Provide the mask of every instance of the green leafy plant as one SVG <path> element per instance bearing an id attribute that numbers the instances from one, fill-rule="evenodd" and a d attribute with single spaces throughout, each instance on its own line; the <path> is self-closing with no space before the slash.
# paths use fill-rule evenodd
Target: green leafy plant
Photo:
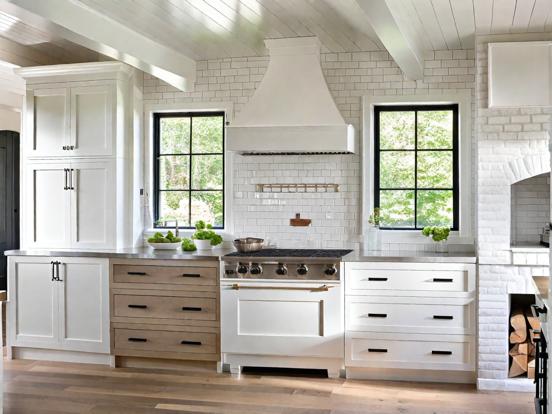
<path id="1" fill-rule="evenodd" d="M 374 226 L 379 226 L 380 224 L 380 214 L 381 212 L 379 207 L 376 207 L 370 215 L 368 220 L 369 224 L 373 225 Z"/>
<path id="2" fill-rule="evenodd" d="M 212 228 L 213 228 L 211 224 L 206 224 L 202 219 L 195 223 L 196 231 L 192 236 L 192 239 L 199 240 L 210 240 L 210 245 L 215 246 L 221 244 L 223 240 L 223 238 L 215 232 Z"/>
<path id="3" fill-rule="evenodd" d="M 164 235 L 160 232 L 156 232 L 153 236 L 146 240 L 150 243 L 177 243 L 181 242 L 181 238 L 179 237 L 175 237 L 172 231 L 168 231 L 166 235 Z"/>
<path id="4" fill-rule="evenodd" d="M 450 229 L 449 227 L 439 226 L 427 226 L 422 230 L 422 234 L 427 237 L 430 237 L 436 242 L 447 240 L 450 233 Z"/>
<path id="5" fill-rule="evenodd" d="M 197 249 L 192 239 L 188 238 L 184 238 L 182 242 L 182 249 L 185 251 L 196 251 Z"/>

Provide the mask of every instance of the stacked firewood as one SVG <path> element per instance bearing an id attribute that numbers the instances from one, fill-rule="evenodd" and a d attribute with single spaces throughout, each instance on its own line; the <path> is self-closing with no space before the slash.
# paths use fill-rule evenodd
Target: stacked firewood
<path id="1" fill-rule="evenodd" d="M 533 330 L 540 330 L 540 321 L 536 318 L 532 316 L 530 309 L 524 308 L 520 306 L 512 309 L 510 320 L 510 324 L 512 328 L 509 338 L 511 346 L 509 353 L 511 359 L 511 363 L 509 373 L 510 378 L 519 376 L 527 373 L 530 379 L 534 374 L 532 367 L 534 367 L 535 349 L 535 335 Z"/>

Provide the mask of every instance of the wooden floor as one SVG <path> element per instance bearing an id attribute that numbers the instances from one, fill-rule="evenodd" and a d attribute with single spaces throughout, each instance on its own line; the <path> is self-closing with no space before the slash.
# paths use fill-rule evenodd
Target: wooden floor
<path id="1" fill-rule="evenodd" d="M 277 375 L 248 374 L 236 379 L 227 374 L 219 374 L 192 369 L 177 373 L 163 370 L 149 371 L 126 368 L 111 369 L 102 366 L 30 361 L 5 361 L 4 414 L 117 413 L 139 414 L 148 413 L 162 414 L 187 413 L 271 414 L 275 413 L 306 414 L 389 414 L 429 414 L 433 413 L 452 414 L 534 414 L 532 394 L 477 392 L 473 386 L 461 385 L 332 380 L 312 377 L 297 377 Z"/>

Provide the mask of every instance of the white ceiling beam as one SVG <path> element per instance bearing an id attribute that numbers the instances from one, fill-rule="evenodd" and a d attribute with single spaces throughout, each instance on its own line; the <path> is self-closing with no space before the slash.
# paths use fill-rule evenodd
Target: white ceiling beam
<path id="1" fill-rule="evenodd" d="M 394 15 L 391 8 L 386 0 L 356 0 L 358 4 L 364 11 L 371 25 L 379 38 L 387 50 L 408 78 L 413 80 L 422 79 L 424 62 L 423 57 L 423 48 L 417 43 L 413 37 L 407 35 L 407 30 L 400 25 L 399 21 Z"/>
<path id="2" fill-rule="evenodd" d="M 187 56 L 133 30 L 121 23 L 105 16 L 75 0 L 9 0 L 0 2 L 0 9 L 50 33 L 130 65 L 161 79 L 179 89 L 185 91 L 193 90 L 196 73 L 196 62 Z"/>

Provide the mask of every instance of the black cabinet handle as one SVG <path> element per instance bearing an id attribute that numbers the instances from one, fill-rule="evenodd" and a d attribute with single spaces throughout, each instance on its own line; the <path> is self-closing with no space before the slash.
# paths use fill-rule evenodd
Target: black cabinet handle
<path id="1" fill-rule="evenodd" d="M 184 306 L 183 308 L 182 306 L 182 311 L 193 311 L 198 312 L 202 311 L 202 308 L 200 307 L 188 307 Z"/>
<path id="2" fill-rule="evenodd" d="M 51 281 L 56 281 L 55 268 L 55 262 L 53 261 L 51 261 Z"/>
<path id="3" fill-rule="evenodd" d="M 368 313 L 368 317 L 379 318 L 387 318 L 387 314 L 379 313 Z"/>
<path id="4" fill-rule="evenodd" d="M 146 305 L 140 305 L 130 304 L 129 303 L 128 308 L 139 309 L 146 309 L 149 307 Z"/>
<path id="5" fill-rule="evenodd" d="M 447 351 L 433 350 L 432 353 L 434 355 L 452 355 L 452 351 Z"/>
<path id="6" fill-rule="evenodd" d="M 129 275 L 144 276 L 148 274 L 145 272 L 136 272 L 130 271 L 126 273 Z"/>
<path id="7" fill-rule="evenodd" d="M 453 320 L 453 316 L 447 315 L 433 315 L 433 319 L 442 320 Z"/>
<path id="8" fill-rule="evenodd" d="M 56 261 L 54 264 L 56 268 L 56 281 L 60 281 L 60 282 L 64 281 L 60 278 L 60 272 L 59 267 L 61 263 L 62 262 Z"/>
<path id="9" fill-rule="evenodd" d="M 194 278 L 198 278 L 202 276 L 200 274 L 188 273 L 184 273 L 180 276 L 185 277 Z"/>
<path id="10" fill-rule="evenodd" d="M 147 339 L 145 338 L 133 337 L 129 337 L 128 340 L 130 342 L 147 342 Z"/>
<path id="11" fill-rule="evenodd" d="M 64 190 L 68 190 L 69 189 L 68 182 L 68 169 L 64 168 Z"/>
<path id="12" fill-rule="evenodd" d="M 389 279 L 385 277 L 370 277 L 369 276 L 368 281 L 386 281 Z"/>
<path id="13" fill-rule="evenodd" d="M 202 342 L 198 341 L 192 341 L 182 340 L 181 343 L 182 345 L 186 345 L 201 346 L 202 344 Z"/>
<path id="14" fill-rule="evenodd" d="M 388 351 L 387 349 L 377 348 L 370 348 L 369 347 L 368 352 L 375 353 L 387 353 Z"/>
<path id="15" fill-rule="evenodd" d="M 433 282 L 438 283 L 452 283 L 453 281 L 453 279 L 451 278 L 433 278 Z"/>

